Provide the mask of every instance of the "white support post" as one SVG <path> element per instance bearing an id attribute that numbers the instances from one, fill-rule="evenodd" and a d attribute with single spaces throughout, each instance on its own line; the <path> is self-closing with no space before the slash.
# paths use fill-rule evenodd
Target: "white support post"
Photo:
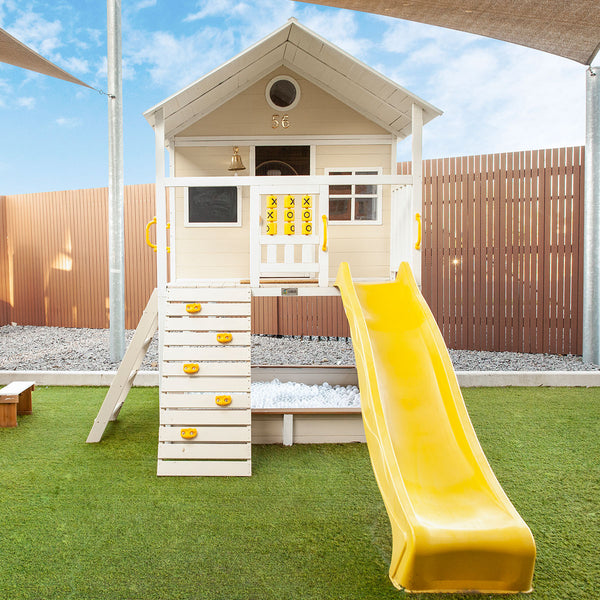
<path id="1" fill-rule="evenodd" d="M 319 287 L 328 287 L 329 281 L 329 252 L 330 248 L 329 221 L 329 185 L 321 185 L 319 188 L 319 208 L 318 217 L 319 245 L 318 251 L 319 261 Z M 325 241 L 325 235 L 327 235 L 327 239 Z M 323 250 L 324 246 L 327 249 Z"/>
<path id="2" fill-rule="evenodd" d="M 584 224 L 584 266 L 583 289 L 583 361 L 600 365 L 600 198 L 600 67 L 590 67 L 586 70 L 586 126 Z"/>
<path id="3" fill-rule="evenodd" d="M 169 221 L 171 225 L 169 231 L 169 240 L 168 244 L 170 248 L 169 259 L 169 281 L 172 281 L 176 279 L 176 252 L 175 241 L 176 195 L 176 188 L 172 187 L 169 190 Z M 174 140 L 171 140 L 167 149 L 169 162 L 169 177 L 175 177 L 174 151 Z"/>
<path id="4" fill-rule="evenodd" d="M 393 279 L 397 273 L 401 262 L 407 262 L 412 265 L 414 246 L 414 216 L 412 204 L 412 186 L 393 186 L 391 194 L 390 243 L 390 275 Z"/>
<path id="5" fill-rule="evenodd" d="M 115 362 L 123 358 L 125 351 L 125 296 L 124 273 L 125 269 L 124 248 L 124 178 L 123 155 L 123 128 L 121 42 L 121 0 L 107 0 L 107 46 L 108 104 L 109 177 L 108 193 L 109 197 L 108 208 L 109 243 L 109 300 L 110 312 L 109 331 L 111 360 Z"/>
<path id="6" fill-rule="evenodd" d="M 412 195 L 412 227 L 415 234 L 411 241 L 412 251 L 412 256 L 411 265 L 416 282 L 420 288 L 421 282 L 421 250 L 415 249 L 415 244 L 419 236 L 419 224 L 416 217 L 417 213 L 422 219 L 423 209 L 422 192 L 423 188 L 422 157 L 423 109 L 415 104 L 412 104 L 412 176 L 413 180 Z"/>
<path id="7" fill-rule="evenodd" d="M 259 188 L 256 186 L 251 186 L 250 191 L 250 251 L 249 255 L 250 265 L 250 283 L 251 287 L 259 287 L 260 281 L 261 256 L 260 233 L 260 213 L 261 213 Z"/>
<path id="8" fill-rule="evenodd" d="M 164 313 L 167 279 L 166 222 L 165 165 L 165 146 L 163 109 L 159 109 L 155 116 L 155 161 L 156 183 L 156 204 L 155 208 L 157 221 L 156 228 L 157 260 L 158 319 L 159 341 L 159 364 L 162 369 L 162 353 L 164 333 Z"/>

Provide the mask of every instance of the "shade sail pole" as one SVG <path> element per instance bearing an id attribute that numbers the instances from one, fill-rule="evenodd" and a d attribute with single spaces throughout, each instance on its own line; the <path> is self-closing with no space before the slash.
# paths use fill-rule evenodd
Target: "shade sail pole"
<path id="1" fill-rule="evenodd" d="M 583 333 L 583 361 L 600 365 L 600 67 L 591 67 L 586 70 L 586 124 L 585 171 L 584 228 Z"/>
<path id="2" fill-rule="evenodd" d="M 107 66 L 108 76 L 109 174 L 108 202 L 109 242 L 109 263 L 110 353 L 111 361 L 116 362 L 122 360 L 125 350 L 124 249 L 124 195 L 122 85 L 121 16 L 121 0 L 107 0 Z"/>

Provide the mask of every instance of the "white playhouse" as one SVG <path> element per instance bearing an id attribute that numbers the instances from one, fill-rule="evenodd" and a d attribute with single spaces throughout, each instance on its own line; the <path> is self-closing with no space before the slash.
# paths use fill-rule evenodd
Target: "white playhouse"
<path id="1" fill-rule="evenodd" d="M 417 278 L 420 274 L 421 152 L 422 126 L 442 112 L 292 19 L 272 34 L 184 89 L 148 110 L 144 115 L 154 129 L 156 150 L 156 225 L 157 289 L 125 358 L 117 393 L 96 421 L 97 434 L 87 441 L 98 441 L 107 419 L 116 417 L 154 327 L 158 326 L 160 350 L 160 421 L 158 475 L 251 475 L 250 352 L 251 295 L 337 295 L 333 284 L 340 261 L 348 262 L 356 281 L 384 281 L 394 277 L 400 261 L 409 261 Z M 397 142 L 412 134 L 412 175 L 397 175 Z"/>

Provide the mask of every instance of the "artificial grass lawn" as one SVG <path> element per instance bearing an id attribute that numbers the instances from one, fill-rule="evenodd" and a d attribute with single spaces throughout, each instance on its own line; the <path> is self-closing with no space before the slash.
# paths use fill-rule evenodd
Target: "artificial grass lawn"
<path id="1" fill-rule="evenodd" d="M 101 388 L 37 388 L 33 399 L 34 415 L 20 417 L 17 429 L 0 429 L 0 599 L 92 600 L 117 599 L 171 600 L 182 599 L 386 599 L 406 596 L 392 587 L 387 575 L 391 545 L 389 525 L 364 444 L 280 447 L 254 446 L 252 479 L 162 478 L 155 477 L 158 420 L 157 389 L 133 389 L 116 424 L 110 424 L 102 443 L 89 445 L 84 442 L 107 389 Z M 465 389 L 465 398 L 480 441 L 503 487 L 534 533 L 538 552 L 533 594 L 522 598 L 585 600 L 600 598 L 599 525 L 600 473 L 598 449 L 600 389 Z M 440 598 L 430 594 L 414 594 L 411 599 Z M 455 600 L 466 596 L 446 595 L 442 598 Z"/>

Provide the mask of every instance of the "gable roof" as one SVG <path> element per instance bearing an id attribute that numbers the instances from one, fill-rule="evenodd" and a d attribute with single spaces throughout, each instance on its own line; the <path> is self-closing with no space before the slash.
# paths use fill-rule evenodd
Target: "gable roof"
<path id="1" fill-rule="evenodd" d="M 165 137 L 169 138 L 214 110 L 281 65 L 289 68 L 401 139 L 411 134 L 412 126 L 411 120 L 412 103 L 423 109 L 423 122 L 426 123 L 443 112 L 431 105 L 321 37 L 292 18 L 284 25 L 265 38 L 190 85 L 146 111 L 143 116 L 154 127 L 156 112 L 162 108 L 165 122 Z"/>

